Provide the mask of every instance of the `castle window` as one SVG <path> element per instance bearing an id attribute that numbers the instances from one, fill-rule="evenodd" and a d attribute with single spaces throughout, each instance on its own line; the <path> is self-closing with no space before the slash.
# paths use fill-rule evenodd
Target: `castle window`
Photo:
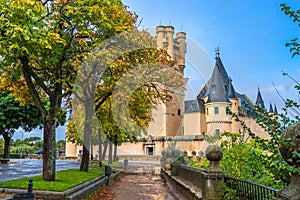
<path id="1" fill-rule="evenodd" d="M 192 104 L 192 111 L 195 111 L 196 107 L 195 109 L 195 104 Z"/>
<path id="2" fill-rule="evenodd" d="M 219 114 L 219 110 L 218 107 L 214 107 L 214 112 L 215 114 Z"/>
<path id="3" fill-rule="evenodd" d="M 221 130 L 217 129 L 216 128 L 215 133 L 217 136 L 220 136 L 220 131 Z"/>
<path id="4" fill-rule="evenodd" d="M 181 114 L 181 110 L 179 108 L 178 110 L 178 116 L 182 115 Z"/>
<path id="5" fill-rule="evenodd" d="M 224 91 L 227 95 L 227 93 L 228 92 L 227 85 L 224 85 Z"/>
<path id="6" fill-rule="evenodd" d="M 207 107 L 206 110 L 206 114 L 209 115 L 209 111 Z"/>
<path id="7" fill-rule="evenodd" d="M 212 85 L 211 90 L 212 93 L 215 93 L 216 91 L 216 85 Z"/>

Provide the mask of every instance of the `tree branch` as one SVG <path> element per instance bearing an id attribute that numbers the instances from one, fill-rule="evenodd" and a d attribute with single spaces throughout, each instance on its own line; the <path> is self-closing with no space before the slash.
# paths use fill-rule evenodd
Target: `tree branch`
<path id="1" fill-rule="evenodd" d="M 34 102 L 36 106 L 39 110 L 41 112 L 43 119 L 47 114 L 47 112 L 40 98 L 38 93 L 35 88 L 31 78 L 30 72 L 26 69 L 31 68 L 28 65 L 29 61 L 27 57 L 23 56 L 24 57 L 20 57 L 20 58 L 22 65 L 23 72 L 26 82 L 28 86 L 28 88 L 31 93 L 33 97 Z"/>
<path id="2" fill-rule="evenodd" d="M 29 61 L 27 57 L 25 56 L 23 56 L 19 58 L 23 66 L 23 70 L 24 74 L 26 71 L 30 77 L 30 81 L 32 76 L 33 79 L 34 77 L 34 79 L 38 84 L 45 92 L 47 94 L 50 96 L 52 96 L 52 93 L 50 89 L 49 91 L 49 89 L 45 84 L 37 75 L 32 69 L 29 65 Z"/>

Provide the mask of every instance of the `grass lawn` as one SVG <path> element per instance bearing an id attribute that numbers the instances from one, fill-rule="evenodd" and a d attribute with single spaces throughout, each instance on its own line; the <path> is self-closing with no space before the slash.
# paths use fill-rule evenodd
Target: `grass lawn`
<path id="1" fill-rule="evenodd" d="M 56 172 L 56 180 L 53 182 L 44 181 L 41 175 L 32 177 L 33 179 L 33 190 L 42 190 L 63 192 L 64 191 L 75 186 L 104 174 L 104 170 L 90 170 L 87 172 L 79 171 L 79 169 L 71 169 L 67 170 L 61 171 Z M 22 178 L 20 179 L 12 180 L 4 182 L 0 182 L 0 188 L 10 188 L 27 189 L 28 187 L 28 178 Z"/>
<path id="2" fill-rule="evenodd" d="M 122 167 L 123 165 L 123 163 L 121 162 L 113 162 L 111 166 L 114 167 Z M 94 160 L 90 161 L 90 162 L 96 165 L 98 165 L 99 161 L 100 160 Z M 108 161 L 107 160 L 103 160 L 102 163 L 104 165 L 108 165 Z M 94 165 L 90 165 L 89 167 L 94 167 Z"/>

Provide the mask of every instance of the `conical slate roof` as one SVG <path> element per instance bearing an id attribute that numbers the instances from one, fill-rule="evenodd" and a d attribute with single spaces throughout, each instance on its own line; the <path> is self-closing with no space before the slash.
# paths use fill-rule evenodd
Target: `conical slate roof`
<path id="1" fill-rule="evenodd" d="M 228 80 L 226 80 L 226 74 L 228 78 L 226 71 L 221 72 L 220 70 L 225 70 L 223 66 L 222 68 L 223 65 L 220 67 L 218 60 L 220 61 L 220 59 L 218 56 L 216 59 L 216 64 L 213 71 L 209 86 L 209 93 L 207 102 L 230 102 L 227 94 L 228 90 Z"/>
<path id="2" fill-rule="evenodd" d="M 275 104 L 274 107 L 274 114 L 278 114 L 277 108 Z"/>
<path id="3" fill-rule="evenodd" d="M 274 113 L 272 104 L 270 102 L 269 113 Z"/>
<path id="4" fill-rule="evenodd" d="M 257 107 L 261 108 L 265 109 L 264 102 L 260 92 L 260 88 L 258 88 L 258 91 L 256 103 L 255 102 L 256 106 L 259 106 Z"/>
<path id="5" fill-rule="evenodd" d="M 217 67 L 225 84 L 227 85 L 229 84 L 229 80 L 230 80 L 228 75 L 223 64 L 219 55 L 219 52 L 216 57 L 216 60 L 215 67 Z"/>
<path id="6" fill-rule="evenodd" d="M 236 93 L 233 87 L 232 83 L 232 79 L 229 79 L 229 82 L 228 95 L 229 98 L 237 98 Z"/>

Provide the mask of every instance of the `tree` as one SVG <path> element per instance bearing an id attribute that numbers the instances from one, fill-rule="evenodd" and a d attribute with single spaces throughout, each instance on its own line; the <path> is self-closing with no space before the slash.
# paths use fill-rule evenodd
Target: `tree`
<path id="1" fill-rule="evenodd" d="M 4 148 L 4 152 L 3 157 L 5 158 L 9 158 L 9 147 L 11 138 L 14 134 L 15 130 L 21 127 L 26 131 L 30 131 L 38 126 L 42 123 L 39 112 L 36 107 L 30 104 L 22 104 L 14 98 L 10 91 L 0 90 L 0 133 L 3 137 L 5 142 Z"/>
<path id="2" fill-rule="evenodd" d="M 63 102 L 71 93 L 72 87 L 78 67 L 87 56 L 90 51 L 100 42 L 109 37 L 131 27 L 134 20 L 123 6 L 121 0 L 83 0 L 79 1 L 59 0 L 22 0 L 16 1 L 12 0 L 8 1 L 0 0 L 1 13 L 0 18 L 0 49 L 1 63 L 0 70 L 4 72 L 12 79 L 24 78 L 31 94 L 35 105 L 38 109 L 42 117 L 44 131 L 43 162 L 43 179 L 49 181 L 55 181 L 55 135 L 56 119 Z M 46 96 L 49 100 L 49 109 L 42 103 L 42 99 Z"/>
<path id="3" fill-rule="evenodd" d="M 156 42 L 150 34 L 144 31 L 140 31 L 133 29 L 110 38 L 101 44 L 81 67 L 78 71 L 76 82 L 76 90 L 74 91 L 73 108 L 83 108 L 85 115 L 74 115 L 84 120 L 83 148 L 83 158 L 81 164 L 81 170 L 88 170 L 90 139 L 92 130 L 93 117 L 96 115 L 103 132 L 112 143 L 119 145 L 125 141 L 135 141 L 137 135 L 149 125 L 151 118 L 151 108 L 161 100 L 167 99 L 167 92 L 171 87 L 179 88 L 183 85 L 184 81 L 182 74 L 173 65 L 166 51 L 158 50 L 155 46 Z"/>

